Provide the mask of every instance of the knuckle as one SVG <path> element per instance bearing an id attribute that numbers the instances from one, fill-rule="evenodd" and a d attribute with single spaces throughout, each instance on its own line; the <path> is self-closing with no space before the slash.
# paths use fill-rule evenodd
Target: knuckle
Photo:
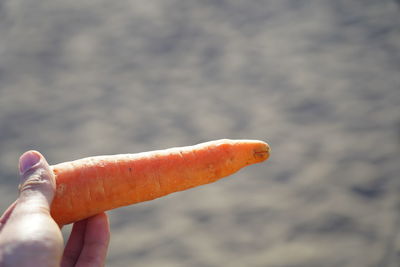
<path id="1" fill-rule="evenodd" d="M 43 169 L 44 168 L 40 168 L 38 169 L 29 171 L 23 175 L 21 184 L 19 186 L 20 193 L 21 191 L 30 190 L 34 190 L 45 187 L 52 187 L 53 183 L 51 178 L 49 172 Z"/>

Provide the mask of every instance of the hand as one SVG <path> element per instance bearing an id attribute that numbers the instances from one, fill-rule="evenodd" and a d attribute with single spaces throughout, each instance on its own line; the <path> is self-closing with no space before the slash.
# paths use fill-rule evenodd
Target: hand
<path id="1" fill-rule="evenodd" d="M 20 192 L 18 199 L 6 210 L 0 219 L 0 266 L 64 266 L 104 266 L 110 235 L 108 219 L 106 214 L 102 213 L 74 224 L 67 245 L 63 251 L 63 238 L 60 228 L 50 215 L 50 206 L 55 193 L 55 181 L 53 173 L 44 157 L 37 151 L 29 151 L 20 156 L 19 167 L 21 175 Z"/>

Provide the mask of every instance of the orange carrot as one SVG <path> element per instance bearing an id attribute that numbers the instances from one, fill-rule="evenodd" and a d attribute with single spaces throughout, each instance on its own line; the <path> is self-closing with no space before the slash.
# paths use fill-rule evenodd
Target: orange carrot
<path id="1" fill-rule="evenodd" d="M 62 163 L 51 166 L 56 178 L 56 194 L 51 207 L 51 214 L 59 225 L 65 225 L 86 218 L 104 211 L 136 203 L 151 200 L 175 192 L 212 182 L 234 173 L 243 167 L 266 160 L 269 156 L 269 146 L 265 142 L 254 140 L 233 140 L 223 139 L 185 147 L 181 147 L 135 154 L 126 154 L 91 157 L 69 162 Z"/>

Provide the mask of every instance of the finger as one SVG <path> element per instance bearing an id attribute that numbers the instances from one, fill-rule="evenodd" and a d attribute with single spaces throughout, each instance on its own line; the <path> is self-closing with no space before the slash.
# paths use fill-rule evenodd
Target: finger
<path id="1" fill-rule="evenodd" d="M 75 266 L 76 263 L 80 255 L 82 248 L 83 248 L 85 232 L 86 231 L 87 219 L 74 223 L 71 233 L 66 246 L 64 250 L 64 253 L 62 258 L 61 267 L 64 267 Z"/>
<path id="2" fill-rule="evenodd" d="M 20 195 L 13 208 L 1 232 L 0 247 L 1 257 L 4 262 L 13 263 L 13 266 L 26 266 L 27 263 L 31 266 L 48 266 L 40 264 L 46 262 L 53 266 L 58 265 L 61 259 L 62 251 L 62 236 L 60 230 L 55 222 L 51 217 L 49 212 L 52 199 L 54 196 L 55 186 L 54 175 L 45 159 L 39 152 L 33 151 L 28 151 L 21 156 L 20 161 L 20 170 L 21 176 L 20 191 Z"/>
<path id="3" fill-rule="evenodd" d="M 78 260 L 76 266 L 104 266 L 104 263 L 106 256 L 110 238 L 110 231 L 108 218 L 105 213 L 101 213 L 88 219 L 86 229 L 83 248 Z"/>
<path id="4" fill-rule="evenodd" d="M 33 203 L 34 213 L 37 209 L 48 210 L 55 194 L 55 180 L 53 172 L 44 157 L 38 151 L 27 151 L 20 157 L 19 166 L 21 177 L 20 185 L 19 188 L 20 190 L 19 203 Z"/>
<path id="5" fill-rule="evenodd" d="M 0 219 L 0 231 L 13 211 L 17 204 L 27 200 L 33 201 L 30 197 L 25 196 L 32 196 L 32 191 L 44 195 L 40 197 L 33 198 L 37 203 L 39 199 L 40 205 L 33 205 L 34 209 L 47 210 L 49 205 L 51 202 L 54 195 L 55 185 L 54 177 L 44 157 L 38 151 L 29 151 L 20 156 L 19 167 L 21 177 L 19 186 L 20 192 L 20 196 L 4 213 Z"/>
<path id="6" fill-rule="evenodd" d="M 0 232 L 2 228 L 9 218 L 15 207 L 17 202 L 17 200 L 13 202 L 7 209 L 3 214 L 0 219 Z"/>

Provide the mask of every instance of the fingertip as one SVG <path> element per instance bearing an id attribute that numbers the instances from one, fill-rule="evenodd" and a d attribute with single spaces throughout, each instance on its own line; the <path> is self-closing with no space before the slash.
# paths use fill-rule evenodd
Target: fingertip
<path id="1" fill-rule="evenodd" d="M 104 232 L 104 230 L 110 231 L 109 230 L 109 220 L 108 215 L 104 212 L 102 212 L 87 219 L 88 221 L 88 228 L 97 229 Z"/>
<path id="2" fill-rule="evenodd" d="M 38 151 L 34 150 L 29 150 L 21 155 L 19 159 L 19 168 L 20 174 L 23 174 L 30 169 L 39 163 L 39 161 L 44 157 Z"/>
<path id="3" fill-rule="evenodd" d="M 109 219 L 107 214 L 104 212 L 100 212 L 102 213 L 99 213 L 93 216 L 88 218 L 89 221 L 98 222 L 98 223 L 103 222 L 107 222 L 108 224 Z"/>

